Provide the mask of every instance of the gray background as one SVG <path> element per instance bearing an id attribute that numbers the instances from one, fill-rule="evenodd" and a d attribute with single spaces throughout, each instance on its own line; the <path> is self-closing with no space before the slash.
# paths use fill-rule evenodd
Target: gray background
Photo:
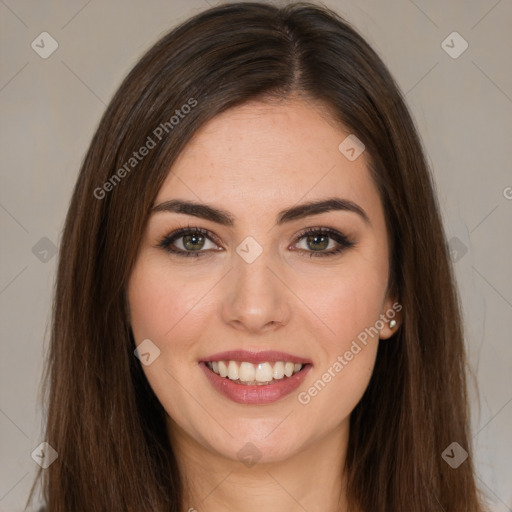
<path id="1" fill-rule="evenodd" d="M 98 0 L 46 1 L 0 0 L 1 32 L 1 57 L 0 100 L 2 112 L 0 160 L 2 167 L 0 201 L 1 255 L 0 288 L 1 321 L 0 434 L 0 511 L 22 511 L 36 467 L 30 453 L 41 443 L 42 410 L 37 398 L 47 338 L 56 261 L 53 251 L 58 247 L 66 211 L 81 161 L 101 115 L 123 77 L 148 47 L 177 23 L 215 3 L 211 0 L 144 1 Z M 354 24 L 384 59 L 404 93 L 417 123 L 433 170 L 464 308 L 467 347 L 474 377 L 470 382 L 474 454 L 479 486 L 488 494 L 493 512 L 512 511 L 512 447 L 509 435 L 512 423 L 512 349 L 510 344 L 512 325 L 512 247 L 510 235 L 512 200 L 512 95 L 511 38 L 512 4 L 511 0 L 449 1 L 396 0 L 387 2 L 331 0 L 324 2 Z M 45 30 L 58 42 L 58 49 L 44 60 L 30 45 Z M 456 30 L 470 46 L 455 59 L 444 50 L 461 51 L 462 40 L 446 38 Z"/>

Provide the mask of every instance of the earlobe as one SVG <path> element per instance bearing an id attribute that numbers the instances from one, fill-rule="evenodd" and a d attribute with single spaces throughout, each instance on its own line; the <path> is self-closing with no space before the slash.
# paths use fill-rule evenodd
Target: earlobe
<path id="1" fill-rule="evenodd" d="M 384 320 L 386 323 L 382 330 L 380 332 L 379 339 L 384 340 L 386 340 L 392 337 L 398 330 L 400 326 L 399 322 L 395 319 L 390 319 L 392 320 Z"/>
<path id="2" fill-rule="evenodd" d="M 381 315 L 384 325 L 380 332 L 379 339 L 387 339 L 393 336 L 398 330 L 401 324 L 401 316 L 399 312 L 402 310 L 402 306 L 398 301 L 388 298 L 385 302 L 385 308 Z"/>

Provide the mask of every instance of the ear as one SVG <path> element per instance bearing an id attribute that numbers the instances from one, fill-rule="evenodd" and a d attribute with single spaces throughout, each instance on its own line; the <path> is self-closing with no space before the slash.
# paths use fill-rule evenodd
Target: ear
<path id="1" fill-rule="evenodd" d="M 381 311 L 380 318 L 384 324 L 383 328 L 380 331 L 379 339 L 383 340 L 388 339 L 397 332 L 402 323 L 402 313 L 401 315 L 402 306 L 394 296 L 388 295 L 385 300 Z M 397 324 L 390 328 L 390 323 L 393 319 Z"/>

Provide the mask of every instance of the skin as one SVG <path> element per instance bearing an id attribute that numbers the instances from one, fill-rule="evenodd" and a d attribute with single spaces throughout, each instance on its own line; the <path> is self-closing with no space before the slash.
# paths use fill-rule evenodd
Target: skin
<path id="1" fill-rule="evenodd" d="M 237 220 L 232 228 L 182 213 L 160 212 L 151 216 L 129 281 L 128 292 L 132 328 L 137 345 L 148 337 L 162 351 L 152 364 L 143 367 L 149 383 L 168 414 L 168 432 L 186 483 L 187 494 L 183 510 L 216 511 L 330 511 L 346 509 L 343 467 L 348 440 L 350 415 L 365 391 L 374 367 L 379 338 L 386 339 L 395 332 L 385 323 L 378 336 L 368 338 L 368 343 L 306 406 L 298 402 L 297 394 L 313 385 L 350 347 L 353 340 L 391 308 L 396 299 L 387 295 L 389 246 L 382 203 L 368 171 L 366 153 L 351 162 L 337 148 L 349 133 L 328 117 L 319 105 L 300 98 L 277 102 L 250 102 L 221 114 L 202 127 L 179 156 L 156 198 L 155 205 L 177 198 L 203 202 L 229 211 Z M 217 392 L 209 383 L 197 361 L 218 352 L 237 349 L 283 351 L 310 359 L 314 365 L 299 389 L 273 403 L 264 405 L 237 404 Z M 331 211 L 275 226 L 277 212 L 289 206 L 335 196 L 348 199 L 362 207 L 371 221 L 370 225 L 354 212 Z M 221 243 L 205 238 L 202 257 L 182 257 L 168 253 L 157 244 L 170 233 L 189 224 L 213 232 Z M 357 244 L 333 256 L 309 257 L 316 247 L 296 238 L 304 228 L 328 227 L 344 234 Z M 239 256 L 235 248 L 249 235 L 261 245 L 263 253 L 250 265 Z M 249 442 L 256 446 L 261 458 L 249 468 L 239 460 L 237 452 Z M 330 237 L 327 251 L 339 244 Z M 173 244 L 184 250 L 183 237 Z"/>

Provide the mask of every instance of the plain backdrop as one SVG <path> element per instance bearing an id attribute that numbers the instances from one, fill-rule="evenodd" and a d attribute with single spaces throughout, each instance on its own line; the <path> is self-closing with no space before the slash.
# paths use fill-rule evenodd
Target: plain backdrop
<path id="1" fill-rule="evenodd" d="M 43 440 L 41 431 L 43 414 L 37 399 L 45 350 L 57 256 L 63 223 L 80 164 L 103 111 L 121 81 L 145 50 L 175 25 L 215 3 L 211 0 L 82 0 L 54 1 L 0 0 L 0 66 L 1 141 L 0 242 L 1 371 L 0 390 L 0 511 L 21 512 L 37 467 L 30 454 Z M 324 3 L 351 21 L 381 56 L 402 89 L 417 124 L 434 174 L 464 308 L 467 347 L 473 376 L 470 380 L 474 460 L 478 473 L 478 485 L 488 494 L 493 512 L 512 511 L 512 445 L 510 436 L 512 421 L 512 266 L 511 218 L 512 210 L 512 31 L 512 2 L 508 0 L 455 1 L 369 0 L 329 0 Z"/>

